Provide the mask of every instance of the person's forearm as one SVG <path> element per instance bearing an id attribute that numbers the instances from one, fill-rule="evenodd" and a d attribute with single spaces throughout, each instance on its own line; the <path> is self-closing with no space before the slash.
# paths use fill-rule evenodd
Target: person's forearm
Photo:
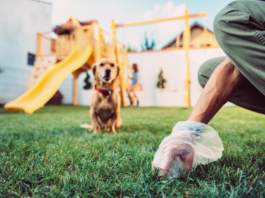
<path id="1" fill-rule="evenodd" d="M 244 77 L 228 58 L 227 58 L 223 63 L 216 68 L 206 85 L 201 95 L 190 116 L 188 120 L 200 122 L 207 124 L 224 104 L 229 100 L 237 88 L 241 83 L 243 81 Z"/>

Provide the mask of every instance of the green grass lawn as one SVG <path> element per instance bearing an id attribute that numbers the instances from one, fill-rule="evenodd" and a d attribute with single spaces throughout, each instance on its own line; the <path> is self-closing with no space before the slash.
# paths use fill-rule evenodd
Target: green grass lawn
<path id="1" fill-rule="evenodd" d="M 154 155 L 164 137 L 170 134 L 175 122 L 186 120 L 192 109 L 170 108 L 134 108 L 122 109 L 123 126 L 118 131 L 117 135 L 112 135 L 105 131 L 101 134 L 94 134 L 78 127 L 83 123 L 90 123 L 87 107 L 57 106 L 48 106 L 30 115 L 22 113 L 14 114 L 6 114 L 1 107 L 0 112 L 0 197 L 18 197 L 22 196 L 43 197 L 265 197 L 265 181 L 264 177 L 265 165 L 265 116 L 236 107 L 228 107 L 221 110 L 210 124 L 217 130 L 224 144 L 225 150 L 222 158 L 218 161 L 205 166 L 199 166 L 186 177 L 182 175 L 177 179 L 171 180 L 159 179 L 151 173 L 151 164 Z"/>

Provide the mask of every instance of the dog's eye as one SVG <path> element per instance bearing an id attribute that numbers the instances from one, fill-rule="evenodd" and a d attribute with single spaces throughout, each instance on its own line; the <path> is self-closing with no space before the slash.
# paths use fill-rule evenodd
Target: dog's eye
<path id="1" fill-rule="evenodd" d="M 100 66 L 104 66 L 104 63 L 101 63 Z"/>
<path id="2" fill-rule="evenodd" d="M 111 65 L 113 68 L 115 66 L 112 62 Z"/>

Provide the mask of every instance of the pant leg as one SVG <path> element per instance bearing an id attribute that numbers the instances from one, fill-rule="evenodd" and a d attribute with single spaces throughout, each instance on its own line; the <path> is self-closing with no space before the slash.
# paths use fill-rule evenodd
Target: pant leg
<path id="1" fill-rule="evenodd" d="M 214 21 L 214 32 L 217 40 L 220 46 L 229 58 L 239 70 L 248 80 L 252 84 L 262 93 L 265 95 L 265 2 L 257 1 L 234 1 L 225 7 L 216 17 Z"/>
<path id="2" fill-rule="evenodd" d="M 236 105 L 255 112 L 265 114 L 265 96 L 255 87 L 246 79 L 245 78 L 243 82 L 242 83 L 237 89 L 229 101 L 235 104 Z M 215 58 L 207 61 L 201 66 L 199 70 L 198 75 L 199 84 L 204 88 L 213 72 L 226 58 L 227 57 L 218 57 L 220 58 Z"/>

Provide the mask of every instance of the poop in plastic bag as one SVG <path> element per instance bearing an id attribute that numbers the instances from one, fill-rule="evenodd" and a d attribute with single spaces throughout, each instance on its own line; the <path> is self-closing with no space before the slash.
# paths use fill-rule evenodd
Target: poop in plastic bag
<path id="1" fill-rule="evenodd" d="M 222 142 L 217 132 L 211 127 L 205 124 L 193 121 L 186 121 L 184 122 L 178 122 L 174 127 L 170 136 L 166 137 L 162 142 L 159 147 L 154 157 L 152 164 L 152 170 L 160 169 L 160 176 L 167 174 L 167 178 L 174 178 L 178 176 L 180 171 L 185 168 L 191 170 L 200 164 L 204 165 L 217 160 L 222 157 L 223 146 Z"/>

